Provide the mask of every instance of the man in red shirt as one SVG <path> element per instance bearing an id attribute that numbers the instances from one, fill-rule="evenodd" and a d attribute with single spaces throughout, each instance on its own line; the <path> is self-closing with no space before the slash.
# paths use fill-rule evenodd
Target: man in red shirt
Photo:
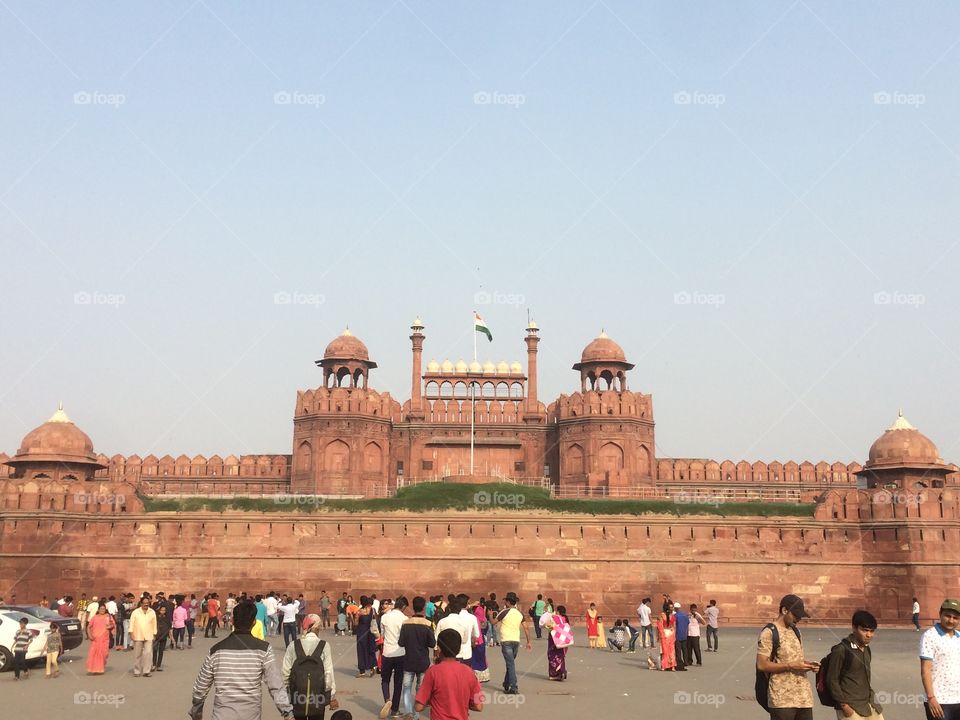
<path id="1" fill-rule="evenodd" d="M 431 708 L 431 720 L 468 720 L 469 709 L 481 713 L 484 699 L 478 680 L 470 667 L 457 661 L 457 656 L 461 648 L 461 637 L 459 632 L 451 627 L 440 632 L 436 642 L 442 656 L 440 662 L 427 669 L 422 683 L 416 695 L 415 710 L 420 714 L 428 704 Z"/>
<path id="2" fill-rule="evenodd" d="M 205 628 L 205 633 L 204 637 L 210 637 L 211 630 L 213 639 L 217 637 L 216 633 L 219 623 L 219 613 L 220 605 L 217 593 L 213 593 L 207 601 L 208 617 L 208 622 Z"/>

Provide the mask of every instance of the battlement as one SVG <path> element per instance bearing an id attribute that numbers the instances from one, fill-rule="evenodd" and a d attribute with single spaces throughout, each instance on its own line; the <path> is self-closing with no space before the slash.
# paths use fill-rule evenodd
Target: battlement
<path id="1" fill-rule="evenodd" d="M 609 390 L 597 391 L 576 392 L 570 395 L 563 394 L 548 407 L 548 418 L 550 422 L 594 416 L 599 417 L 607 417 L 611 416 L 639 418 L 653 421 L 652 396 L 638 392 Z"/>
<path id="2" fill-rule="evenodd" d="M 372 417 L 385 418 L 398 423 L 401 418 L 401 405 L 387 392 L 381 393 L 368 388 L 348 387 L 338 387 L 330 388 L 320 387 L 312 390 L 298 391 L 295 412 L 295 417 L 299 418 L 311 415 L 328 415 L 347 414 L 368 415 Z"/>

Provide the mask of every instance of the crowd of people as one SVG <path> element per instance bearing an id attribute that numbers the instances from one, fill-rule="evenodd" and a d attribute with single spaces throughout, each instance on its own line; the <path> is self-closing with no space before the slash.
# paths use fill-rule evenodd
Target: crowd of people
<path id="1" fill-rule="evenodd" d="M 190 650 L 198 628 L 214 640 L 220 628 L 227 634 L 205 656 L 193 689 L 190 715 L 199 720 L 207 694 L 214 689 L 213 718 L 260 718 L 260 685 L 265 682 L 283 718 L 323 718 L 327 709 L 333 710 L 335 720 L 349 720 L 337 702 L 333 655 L 321 633 L 355 636 L 358 678 L 379 675 L 383 704 L 378 716 L 419 720 L 419 713 L 429 705 L 436 720 L 465 719 L 469 710 L 483 710 L 481 684 L 491 681 L 486 650 L 499 646 L 504 661 L 503 694 L 519 694 L 516 659 L 522 646 L 531 651 L 533 638 L 547 637 L 547 676 L 558 683 L 567 679 L 566 655 L 574 640 L 568 610 L 542 594 L 526 606 L 513 591 L 499 600 L 494 593 L 474 599 L 465 593 L 378 599 L 375 594 L 332 598 L 324 591 L 317 600 L 318 613 L 309 613 L 305 597 L 271 591 L 264 594 L 229 593 L 222 603 L 217 592 L 204 595 L 162 592 L 58 599 L 40 602 L 64 617 L 76 616 L 89 643 L 85 668 L 90 675 L 104 674 L 110 651 L 132 651 L 132 676 L 145 678 L 162 671 L 165 649 Z M 838 719 L 884 720 L 871 683 L 871 642 L 879 624 L 867 609 L 853 613 L 850 632 L 820 662 L 806 659 L 798 623 L 809 615 L 801 598 L 790 593 L 780 600 L 778 616 L 762 628 L 757 643 L 756 698 L 773 720 L 812 720 L 813 692 L 805 673 L 816 673 L 816 690 L 822 704 L 835 707 Z M 665 593 L 656 618 L 648 596 L 636 608 L 637 625 L 628 618 L 617 619 L 607 634 L 595 602 L 584 612 L 590 648 L 629 653 L 648 648 L 647 667 L 662 671 L 682 671 L 702 664 L 700 637 L 705 628 L 707 652 L 718 652 L 720 609 L 713 599 L 702 612 L 696 603 L 685 607 Z M 960 720 L 960 601 L 946 598 L 940 607 L 938 621 L 921 635 L 920 658 L 927 719 Z M 34 636 L 23 617 L 13 639 L 14 679 L 27 678 L 26 651 Z M 45 640 L 46 678 L 57 678 L 63 643 L 55 622 Z M 278 663 L 268 638 L 282 636 L 285 650 Z M 911 612 L 916 626 L 919 612 L 916 598 Z"/>

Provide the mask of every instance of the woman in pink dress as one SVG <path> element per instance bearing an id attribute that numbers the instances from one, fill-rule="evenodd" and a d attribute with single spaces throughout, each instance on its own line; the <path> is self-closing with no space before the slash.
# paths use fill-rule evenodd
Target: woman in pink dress
<path id="1" fill-rule="evenodd" d="M 88 621 L 86 631 L 87 637 L 91 642 L 86 664 L 88 674 L 104 674 L 106 663 L 109 652 L 109 644 L 110 638 L 115 630 L 116 626 L 112 616 L 108 614 L 106 604 L 100 604 L 96 614 Z"/>
<path id="2" fill-rule="evenodd" d="M 675 621 L 674 608 L 669 602 L 665 602 L 657 623 L 658 631 L 660 642 L 661 658 L 660 669 L 663 671 L 674 671 L 676 667 L 675 646 L 676 637 L 675 636 Z"/>

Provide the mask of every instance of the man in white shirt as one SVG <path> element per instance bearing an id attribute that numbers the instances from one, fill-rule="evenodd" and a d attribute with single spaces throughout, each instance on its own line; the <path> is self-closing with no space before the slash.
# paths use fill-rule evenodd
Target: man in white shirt
<path id="1" fill-rule="evenodd" d="M 379 614 L 380 608 L 380 601 L 375 594 L 371 594 L 371 599 L 373 611 L 375 614 Z"/>
<path id="2" fill-rule="evenodd" d="M 640 626 L 642 647 L 647 648 L 647 637 L 649 634 L 650 642 L 649 648 L 655 647 L 655 637 L 652 624 L 651 616 L 652 612 L 650 607 L 651 599 L 649 597 L 643 599 L 637 610 Z"/>
<path id="3" fill-rule="evenodd" d="M 921 678 L 926 698 L 925 707 L 928 718 L 943 718 L 947 720 L 956 720 L 960 715 L 960 602 L 956 599 L 944 599 L 940 609 L 939 622 L 922 634 L 920 648 Z"/>
<path id="4" fill-rule="evenodd" d="M 279 602 L 271 591 L 263 601 L 267 611 L 267 616 L 268 626 L 264 631 L 269 635 L 274 635 L 279 634 L 279 628 L 277 611 Z"/>
<path id="5" fill-rule="evenodd" d="M 298 635 L 297 620 L 297 614 L 299 607 L 299 603 L 295 600 L 287 596 L 282 604 L 278 607 L 279 611 L 282 615 L 282 628 L 285 647 L 289 647 L 290 643 L 296 640 Z"/>
<path id="6" fill-rule="evenodd" d="M 398 716 L 399 712 L 403 686 L 405 649 L 398 644 L 401 628 L 407 617 L 405 611 L 409 603 L 406 597 L 401 595 L 396 600 L 392 609 L 383 614 L 380 621 L 383 641 L 382 655 L 381 684 L 384 701 L 379 717 L 384 720 L 389 715 Z M 391 676 L 393 683 L 393 691 L 391 696 L 390 689 Z"/>
<path id="7" fill-rule="evenodd" d="M 472 657 L 472 647 L 475 641 L 479 636 L 479 626 L 476 618 L 465 609 L 469 597 L 461 594 L 454 598 L 453 602 L 450 606 L 448 614 L 438 623 L 436 631 L 437 638 L 444 629 L 451 628 L 457 630 L 461 636 L 461 648 L 456 657 L 462 663 L 470 665 Z"/>

